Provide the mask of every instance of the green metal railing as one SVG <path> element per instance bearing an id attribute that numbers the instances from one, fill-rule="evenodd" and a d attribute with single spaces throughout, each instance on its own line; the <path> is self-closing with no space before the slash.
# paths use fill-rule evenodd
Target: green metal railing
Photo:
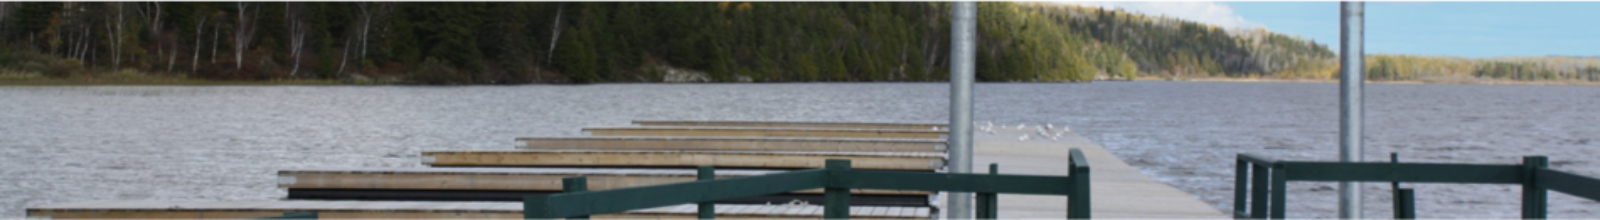
<path id="1" fill-rule="evenodd" d="M 1520 165 L 1464 164 L 1411 163 L 1388 162 L 1362 163 L 1280 161 L 1248 154 L 1239 154 L 1237 158 L 1235 192 L 1233 214 L 1235 218 L 1268 219 L 1284 219 L 1286 181 L 1345 181 L 1390 182 L 1397 186 L 1401 182 L 1473 184 L 1519 184 L 1523 187 L 1522 198 L 1522 219 L 1546 219 L 1547 203 L 1547 191 L 1551 190 L 1600 202 L 1600 179 L 1549 169 L 1547 158 L 1542 156 L 1527 156 Z M 1410 189 L 1396 189 L 1396 218 L 1415 218 L 1414 196 Z"/>
<path id="2" fill-rule="evenodd" d="M 714 172 L 709 166 L 700 168 L 699 181 L 596 191 L 584 190 L 585 177 L 564 178 L 564 193 L 528 196 L 524 200 L 524 217 L 531 219 L 568 218 L 586 218 L 591 215 L 690 203 L 698 203 L 698 217 L 709 220 L 714 215 L 711 201 L 774 194 L 818 188 L 824 188 L 824 219 L 849 219 L 850 189 L 874 189 L 973 192 L 978 194 L 979 218 L 997 218 L 997 193 L 1056 195 L 1068 196 L 1067 218 L 1080 219 L 1090 218 L 1089 181 L 1089 166 L 1079 149 L 1071 149 L 1069 161 L 1070 174 L 1065 176 L 1007 175 L 997 174 L 998 165 L 991 165 L 991 174 L 960 174 L 900 171 L 851 170 L 849 160 L 827 160 L 824 168 L 755 176 L 710 180 Z"/>
<path id="3" fill-rule="evenodd" d="M 282 215 L 278 216 L 270 216 L 266 217 L 250 218 L 251 219 L 318 219 L 318 213 L 314 212 L 287 212 Z"/>

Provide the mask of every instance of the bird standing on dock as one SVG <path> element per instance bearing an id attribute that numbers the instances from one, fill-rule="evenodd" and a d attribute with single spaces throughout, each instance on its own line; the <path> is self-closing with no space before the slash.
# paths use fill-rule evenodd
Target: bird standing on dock
<path id="1" fill-rule="evenodd" d="M 1025 141 L 1029 140 L 1029 136 L 1028 134 L 1024 134 L 1017 139 L 1021 141 Z"/>

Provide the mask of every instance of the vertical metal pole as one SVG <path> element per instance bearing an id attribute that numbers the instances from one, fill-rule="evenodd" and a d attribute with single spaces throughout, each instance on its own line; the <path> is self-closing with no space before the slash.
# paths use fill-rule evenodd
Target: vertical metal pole
<path id="1" fill-rule="evenodd" d="M 1364 68 L 1363 36 L 1364 32 L 1364 2 L 1341 2 L 1341 57 L 1340 61 L 1341 115 L 1340 162 L 1359 162 L 1363 161 L 1362 153 L 1363 149 L 1362 141 L 1363 103 L 1362 99 Z M 1361 183 L 1342 180 L 1339 184 L 1340 195 L 1339 204 L 1339 217 L 1343 219 L 1351 219 L 1362 218 L 1361 206 Z"/>
<path id="2" fill-rule="evenodd" d="M 954 2 L 952 9 L 952 39 L 950 72 L 951 92 L 950 112 L 949 147 L 950 162 L 949 167 L 949 173 L 972 173 L 972 89 L 975 69 L 974 54 L 975 23 L 977 6 L 975 2 Z M 971 193 L 965 192 L 951 192 L 947 206 L 949 219 L 972 219 L 972 201 Z"/>

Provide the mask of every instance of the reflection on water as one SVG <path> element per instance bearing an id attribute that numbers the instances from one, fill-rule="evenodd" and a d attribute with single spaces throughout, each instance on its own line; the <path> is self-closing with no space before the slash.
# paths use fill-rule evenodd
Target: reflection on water
<path id="1" fill-rule="evenodd" d="M 285 194 L 274 185 L 275 170 L 311 167 L 416 167 L 418 151 L 437 149 L 503 149 L 512 147 L 514 138 L 532 136 L 576 136 L 581 126 L 620 125 L 639 119 L 942 122 L 947 114 L 947 83 L 886 83 L 882 84 L 629 84 L 574 86 L 376 87 L 0 87 L 0 183 L 0 217 L 20 217 L 25 206 L 92 200 L 139 199 L 259 200 L 280 198 Z M 1193 193 L 1222 210 L 1230 204 L 1233 153 L 1248 152 L 1295 160 L 1333 160 L 1337 154 L 1337 88 L 1331 83 L 1110 82 L 1085 84 L 981 84 L 976 87 L 976 122 L 1067 124 L 1158 179 Z M 1387 152 L 1400 151 L 1404 161 L 1495 163 L 1518 163 L 1520 155 L 1550 155 L 1553 167 L 1600 177 L 1600 139 L 1600 88 L 1558 86 L 1421 85 L 1367 85 L 1367 158 L 1384 159 Z M 1489 185 L 1418 186 L 1419 212 L 1429 217 L 1516 217 L 1518 188 Z M 1333 217 L 1335 195 L 1324 184 L 1292 184 L 1290 217 Z M 1552 193 L 1552 217 L 1594 217 L 1600 205 Z M 1386 216 L 1388 207 L 1386 184 L 1370 184 L 1368 216 Z"/>

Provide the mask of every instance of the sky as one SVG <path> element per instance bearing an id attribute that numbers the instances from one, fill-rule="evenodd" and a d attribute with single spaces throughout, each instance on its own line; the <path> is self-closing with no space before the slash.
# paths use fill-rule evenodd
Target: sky
<path id="1" fill-rule="evenodd" d="M 1368 2 L 1365 6 L 1365 52 L 1369 54 L 1381 53 L 1468 57 L 1477 58 L 1530 56 L 1600 56 L 1600 2 Z M 1171 16 L 1231 28 L 1265 28 L 1274 32 L 1309 38 L 1326 45 L 1335 52 L 1339 52 L 1339 2 L 1333 2 L 1078 2 L 1067 3 L 1122 9 L 1148 14 Z"/>

